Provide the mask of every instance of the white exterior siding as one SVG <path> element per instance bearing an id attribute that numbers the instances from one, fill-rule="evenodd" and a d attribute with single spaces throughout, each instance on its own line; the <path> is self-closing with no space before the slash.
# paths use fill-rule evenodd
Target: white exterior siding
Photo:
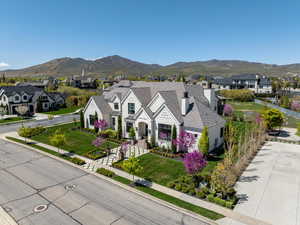
<path id="1" fill-rule="evenodd" d="M 224 130 L 223 133 L 223 137 L 220 137 L 220 134 L 222 126 L 218 125 L 211 127 L 208 128 L 209 142 L 209 151 L 210 151 L 218 147 L 222 144 L 223 144 L 224 138 Z"/>
<path id="2" fill-rule="evenodd" d="M 128 103 L 134 103 L 135 105 L 135 113 L 137 113 L 141 107 L 141 104 L 137 97 L 136 97 L 132 91 L 131 91 L 127 97 L 122 103 L 122 126 L 123 136 L 127 138 L 129 138 L 129 135 L 127 131 L 126 133 L 126 123 L 125 118 L 127 118 L 129 116 L 134 116 L 134 114 L 128 114 Z"/>
<path id="3" fill-rule="evenodd" d="M 85 120 L 84 123 L 86 128 L 92 128 L 90 129 L 94 128 L 94 126 L 90 124 L 90 115 L 95 115 L 96 111 L 97 113 L 98 119 L 105 119 L 103 116 L 103 115 L 92 98 L 91 98 L 89 102 L 88 101 L 88 106 L 86 108 L 84 112 L 84 116 Z M 106 119 L 106 121 L 109 122 L 109 120 L 107 120 L 108 119 L 110 118 L 106 118 Z"/>
<path id="4" fill-rule="evenodd" d="M 162 147 L 163 146 L 167 148 L 170 148 L 171 146 L 171 142 L 169 141 L 160 140 L 158 135 L 158 124 L 163 124 L 170 125 L 172 128 L 174 124 L 175 125 L 177 129 L 177 134 L 179 134 L 180 130 L 180 124 L 172 114 L 170 110 L 166 107 L 164 107 L 158 114 L 155 118 L 154 126 L 155 132 L 155 138 L 158 145 Z"/>

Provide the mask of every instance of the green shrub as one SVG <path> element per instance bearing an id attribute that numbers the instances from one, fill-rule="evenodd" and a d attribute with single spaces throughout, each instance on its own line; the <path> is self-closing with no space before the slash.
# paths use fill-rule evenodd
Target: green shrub
<path id="1" fill-rule="evenodd" d="M 172 181 L 170 182 L 166 185 L 170 188 L 174 188 L 176 184 L 174 184 L 176 183 Z"/>
<path id="2" fill-rule="evenodd" d="M 118 132 L 114 130 L 110 129 L 108 129 L 101 131 L 100 134 L 102 137 L 114 138 L 112 139 L 117 138 L 118 134 Z"/>
<path id="3" fill-rule="evenodd" d="M 195 188 L 189 188 L 188 194 L 189 192 L 189 194 L 194 196 L 196 193 Z"/>
<path id="4" fill-rule="evenodd" d="M 75 157 L 74 157 L 70 159 L 71 162 L 78 165 L 84 165 L 86 162 L 83 160 L 79 158 Z"/>
<path id="5" fill-rule="evenodd" d="M 104 168 L 98 168 L 96 172 L 105 176 L 110 177 L 114 177 L 115 175 L 116 174 L 112 171 Z"/>
<path id="6" fill-rule="evenodd" d="M 206 198 L 207 194 L 205 193 L 201 190 L 196 192 L 196 196 L 199 198 L 204 199 Z"/>
<path id="7" fill-rule="evenodd" d="M 202 192 L 208 195 L 210 192 L 208 188 L 206 187 L 202 187 L 201 190 Z"/>
<path id="8" fill-rule="evenodd" d="M 187 186 L 182 186 L 181 192 L 182 191 L 184 193 L 188 193 L 189 191 L 189 187 Z"/>
<path id="9" fill-rule="evenodd" d="M 297 128 L 297 130 L 296 135 L 300 136 L 300 123 L 298 123 Z"/>
<path id="10" fill-rule="evenodd" d="M 175 190 L 180 191 L 182 190 L 182 185 L 180 184 L 176 184 L 175 186 Z"/>
<path id="11" fill-rule="evenodd" d="M 229 201 L 226 201 L 225 207 L 228 208 L 232 209 L 233 207 L 233 202 Z"/>
<path id="12" fill-rule="evenodd" d="M 209 194 L 208 196 L 207 194 L 207 200 L 211 202 L 214 202 L 214 195 L 213 194 Z"/>

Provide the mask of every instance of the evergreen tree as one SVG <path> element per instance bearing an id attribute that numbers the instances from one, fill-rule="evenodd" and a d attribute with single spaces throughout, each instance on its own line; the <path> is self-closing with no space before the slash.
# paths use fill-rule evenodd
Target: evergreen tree
<path id="1" fill-rule="evenodd" d="M 209 143 L 208 128 L 206 127 L 205 126 L 202 132 L 201 137 L 199 141 L 198 146 L 199 151 L 200 151 L 204 154 L 202 155 L 208 156 L 209 147 Z"/>
<path id="2" fill-rule="evenodd" d="M 175 125 L 173 125 L 172 132 L 172 145 L 171 149 L 172 147 L 172 152 L 175 153 L 176 153 L 177 149 L 177 146 L 175 142 L 174 144 L 174 140 L 176 140 L 177 136 L 177 129 Z"/>
<path id="3" fill-rule="evenodd" d="M 84 127 L 84 117 L 83 110 L 81 110 L 80 113 L 80 128 L 83 129 Z"/>
<path id="4" fill-rule="evenodd" d="M 99 129 L 100 128 L 94 125 L 94 129 L 96 134 L 98 133 Z M 98 121 L 98 115 L 96 111 L 95 114 L 95 122 Z"/>
<path id="5" fill-rule="evenodd" d="M 118 116 L 118 139 L 121 139 L 122 137 L 122 120 L 121 116 Z"/>

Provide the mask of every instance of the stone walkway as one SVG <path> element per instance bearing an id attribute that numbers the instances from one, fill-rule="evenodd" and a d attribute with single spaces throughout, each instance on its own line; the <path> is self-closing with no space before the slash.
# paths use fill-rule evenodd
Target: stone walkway
<path id="1" fill-rule="evenodd" d="M 227 217 L 226 218 L 216 221 L 218 224 L 227 225 L 224 221 L 228 221 L 227 219 L 231 221 L 235 221 L 242 225 L 271 225 L 271 224 L 243 214 L 234 211 L 220 206 L 200 199 L 166 187 L 152 182 L 147 181 L 142 178 L 135 176 L 135 180 L 153 189 L 164 193 L 179 199 L 190 203 L 210 210 L 221 214 Z M 131 180 L 133 176 L 121 170 L 111 167 L 111 163 L 116 159 L 116 153 L 110 155 L 110 156 L 94 161 L 81 156 L 70 153 L 68 155 L 72 157 L 77 157 L 82 159 L 86 161 L 86 165 L 83 167 L 93 171 L 94 171 L 98 168 L 102 167 L 110 170 L 114 172 L 118 175 L 126 178 Z M 134 152 L 138 156 L 146 153 L 149 151 L 140 149 L 135 146 L 129 147 L 129 151 L 127 153 L 127 157 Z M 8 136 L 17 138 L 22 139 L 16 132 L 7 133 L 1 136 L 3 137 Z M 52 146 L 41 143 L 36 143 L 39 145 L 57 152 L 57 148 Z M 117 148 L 111 151 L 117 152 L 118 150 Z M 64 151 L 60 151 L 60 153 L 69 153 Z"/>
<path id="2" fill-rule="evenodd" d="M 99 168 L 104 166 L 111 166 L 114 161 L 115 163 L 118 159 L 118 155 L 120 148 L 119 146 L 118 148 L 111 149 L 111 153 L 109 156 L 101 158 L 97 160 L 89 160 L 83 167 L 90 170 L 95 171 Z M 135 155 L 136 157 L 140 156 L 149 152 L 148 150 L 139 148 L 140 147 L 130 145 L 126 154 L 125 158 L 129 158 L 131 155 Z"/>

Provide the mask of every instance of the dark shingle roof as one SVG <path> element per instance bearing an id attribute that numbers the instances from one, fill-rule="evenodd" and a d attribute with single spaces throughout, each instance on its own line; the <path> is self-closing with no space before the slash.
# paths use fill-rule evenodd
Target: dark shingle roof
<path id="1" fill-rule="evenodd" d="M 92 98 L 100 110 L 103 114 L 107 114 L 111 112 L 112 111 L 106 100 L 105 100 L 103 95 L 99 96 L 92 96 Z"/>
<path id="2" fill-rule="evenodd" d="M 0 90 L 3 90 L 6 96 L 8 96 L 8 97 L 16 94 L 16 93 L 20 94 L 27 93 L 29 95 L 33 95 L 37 92 L 39 92 L 43 91 L 43 89 L 28 85 L 29 86 L 2 86 L 1 85 Z"/>

